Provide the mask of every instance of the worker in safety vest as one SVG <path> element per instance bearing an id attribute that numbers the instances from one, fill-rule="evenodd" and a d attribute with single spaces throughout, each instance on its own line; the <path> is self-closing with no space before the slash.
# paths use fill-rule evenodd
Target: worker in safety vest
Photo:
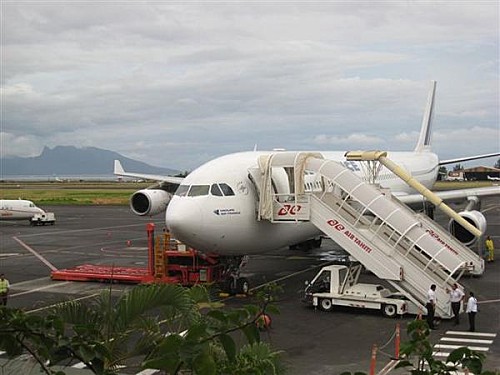
<path id="1" fill-rule="evenodd" d="M 4 274 L 0 274 L 0 305 L 6 306 L 7 304 L 7 300 L 10 286 L 9 282 L 6 278 L 5 280 Z"/>
<path id="2" fill-rule="evenodd" d="M 493 262 L 494 260 L 494 245 L 493 241 L 490 236 L 487 236 L 487 238 L 485 242 L 485 246 L 488 253 L 487 256 L 487 261 L 489 262 Z"/>

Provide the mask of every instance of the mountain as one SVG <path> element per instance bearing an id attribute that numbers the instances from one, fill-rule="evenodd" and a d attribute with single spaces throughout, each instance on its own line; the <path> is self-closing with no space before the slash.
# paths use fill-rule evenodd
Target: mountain
<path id="1" fill-rule="evenodd" d="M 57 146 L 52 148 L 45 147 L 40 155 L 36 157 L 17 157 L 0 159 L 0 177 L 22 176 L 112 176 L 114 162 L 115 158 L 120 160 L 125 170 L 144 173 L 153 174 L 172 175 L 180 172 L 172 169 L 152 166 L 123 156 L 118 153 L 112 151 L 91 147 L 81 148 L 77 148 L 73 146 Z"/>

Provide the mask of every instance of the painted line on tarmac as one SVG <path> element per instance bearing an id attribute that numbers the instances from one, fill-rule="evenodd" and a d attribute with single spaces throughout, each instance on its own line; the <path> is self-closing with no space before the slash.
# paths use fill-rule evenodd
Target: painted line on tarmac
<path id="1" fill-rule="evenodd" d="M 65 230 L 55 231 L 40 233 L 21 235 L 24 238 L 43 236 L 52 235 L 50 236 L 65 234 L 73 233 L 77 233 L 93 231 L 100 231 L 114 229 L 126 228 L 131 227 L 144 226 L 144 222 L 139 224 L 133 224 L 116 226 L 102 227 L 93 228 L 85 229 L 81 229 Z"/>
<path id="2" fill-rule="evenodd" d="M 34 255 L 53 271 L 55 271 L 58 269 L 53 265 L 41 255 L 29 246 L 15 236 L 11 237 L 23 247 L 29 251 Z"/>
<path id="3" fill-rule="evenodd" d="M 470 339 L 461 338 L 443 337 L 439 340 L 441 341 L 452 342 L 458 342 L 476 344 L 488 344 L 488 345 L 493 343 L 493 340 Z"/>
<path id="4" fill-rule="evenodd" d="M 270 281 L 259 285 L 254 288 L 250 289 L 252 291 L 257 290 L 272 283 L 278 282 L 287 279 L 301 274 L 309 271 L 315 269 L 328 265 L 332 263 L 330 260 L 329 262 L 325 262 L 318 265 L 301 270 L 276 279 Z"/>
<path id="5" fill-rule="evenodd" d="M 471 336 L 475 336 L 490 337 L 495 338 L 497 334 L 495 333 L 476 332 L 462 331 L 446 331 L 446 334 L 457 335 Z"/>
<path id="6" fill-rule="evenodd" d="M 61 302 L 57 303 L 43 307 L 37 309 L 31 310 L 29 310 L 25 313 L 32 313 L 42 311 L 60 305 L 62 305 L 66 302 Z M 73 301 L 78 301 L 95 297 L 100 295 L 102 293 L 95 293 L 90 295 L 78 298 L 72 299 L 70 300 Z"/>
<path id="7" fill-rule="evenodd" d="M 8 295 L 11 297 L 15 297 L 28 294 L 35 293 L 44 290 L 54 288 L 63 285 L 71 283 L 68 280 L 67 282 L 57 283 L 59 284 L 48 285 L 30 290 Z"/>
<path id="8" fill-rule="evenodd" d="M 493 300 L 489 300 L 479 301 L 476 303 L 480 304 L 484 304 L 493 303 L 500 302 L 500 299 L 495 299 Z"/>

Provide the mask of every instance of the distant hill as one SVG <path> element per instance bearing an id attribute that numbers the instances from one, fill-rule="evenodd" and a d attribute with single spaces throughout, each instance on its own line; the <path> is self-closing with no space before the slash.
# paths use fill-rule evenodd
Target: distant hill
<path id="1" fill-rule="evenodd" d="M 36 157 L 17 157 L 0 159 L 0 178 L 19 176 L 113 176 L 113 161 L 118 158 L 126 171 L 154 174 L 171 175 L 179 173 L 179 171 L 173 169 L 156 167 L 125 157 L 118 153 L 112 151 L 91 147 L 81 148 L 77 148 L 73 146 L 57 146 L 53 148 L 45 147 L 40 155 Z"/>

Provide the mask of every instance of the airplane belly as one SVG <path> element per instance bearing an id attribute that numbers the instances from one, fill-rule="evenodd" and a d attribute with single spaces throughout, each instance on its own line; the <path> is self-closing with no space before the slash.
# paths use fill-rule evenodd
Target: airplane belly
<path id="1" fill-rule="evenodd" d="M 183 199 L 181 204 L 178 204 L 179 200 L 173 199 L 168 206 L 166 216 L 166 224 L 174 237 L 192 247 L 205 252 L 214 252 L 224 255 L 246 255 L 262 253 L 305 240 L 318 234 L 318 229 L 309 223 L 274 224 L 267 221 L 257 221 L 254 210 L 244 210 L 240 206 L 228 204 L 210 207 L 201 199 Z"/>
<path id="2" fill-rule="evenodd" d="M 224 255 L 247 255 L 265 253 L 286 246 L 300 242 L 312 237 L 319 233 L 318 229 L 312 225 L 308 223 L 273 224 L 269 222 L 262 221 L 262 222 L 255 221 L 254 225 L 248 225 L 242 226 L 235 222 L 230 222 L 225 225 L 217 226 L 211 226 L 204 228 L 209 230 L 208 234 L 203 242 L 197 243 L 195 247 L 200 250 L 214 252 Z"/>

